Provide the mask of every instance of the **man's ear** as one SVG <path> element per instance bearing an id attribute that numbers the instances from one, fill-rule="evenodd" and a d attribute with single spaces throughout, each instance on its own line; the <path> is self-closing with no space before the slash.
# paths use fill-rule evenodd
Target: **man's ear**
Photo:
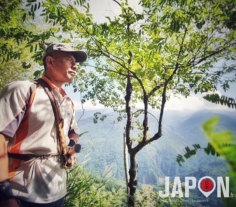
<path id="1" fill-rule="evenodd" d="M 46 59 L 46 64 L 49 66 L 53 66 L 53 58 L 51 56 L 47 56 Z"/>

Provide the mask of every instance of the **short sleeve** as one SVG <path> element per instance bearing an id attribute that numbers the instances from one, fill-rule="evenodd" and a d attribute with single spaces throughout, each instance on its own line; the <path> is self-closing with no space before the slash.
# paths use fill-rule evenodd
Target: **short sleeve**
<path id="1" fill-rule="evenodd" d="M 0 115 L 1 119 L 0 126 L 0 133 L 1 133 L 10 137 L 13 137 L 19 126 L 24 116 L 27 104 L 34 88 L 36 87 L 35 84 L 29 81 L 15 81 L 5 86 L 5 87 L 0 95 Z"/>

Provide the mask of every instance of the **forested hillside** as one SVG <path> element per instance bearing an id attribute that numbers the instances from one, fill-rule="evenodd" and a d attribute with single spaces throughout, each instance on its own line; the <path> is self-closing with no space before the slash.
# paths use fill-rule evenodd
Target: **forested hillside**
<path id="1" fill-rule="evenodd" d="M 163 186 L 164 179 L 167 175 L 173 180 L 175 176 L 180 176 L 182 182 L 185 176 L 193 176 L 199 179 L 204 176 L 210 176 L 214 178 L 218 176 L 226 176 L 227 170 L 224 160 L 216 156 L 206 154 L 203 149 L 199 149 L 195 156 L 185 160 L 181 167 L 177 162 L 176 158 L 178 154 L 184 155 L 186 146 L 193 150 L 192 144 L 200 144 L 201 148 L 207 147 L 207 141 L 201 129 L 202 123 L 213 116 L 220 116 L 219 130 L 231 130 L 236 132 L 236 115 L 225 111 L 216 111 L 206 110 L 197 112 L 185 111 L 167 111 L 163 121 L 163 135 L 161 139 L 149 145 L 137 156 L 138 170 L 138 180 L 139 178 L 138 188 L 140 189 L 145 186 L 151 186 L 157 190 Z M 85 165 L 85 169 L 91 172 L 102 177 L 111 177 L 117 180 L 124 181 L 125 179 L 123 159 L 123 137 L 124 123 L 116 121 L 116 113 L 105 110 L 100 110 L 101 114 L 108 114 L 106 119 L 95 124 L 93 122 L 93 114 L 98 111 L 86 111 L 79 121 L 79 124 L 81 132 L 88 132 L 80 138 L 83 149 L 78 158 L 80 162 L 87 160 Z M 221 206 L 221 200 L 216 198 L 216 194 L 211 197 L 211 204 Z M 156 120 L 150 116 L 150 132 L 155 131 Z M 196 199 L 201 199 L 202 195 L 199 191 L 195 191 L 192 195 Z M 77 117 L 80 117 L 82 111 L 77 111 Z M 153 114 L 157 111 L 153 110 Z"/>
<path id="2" fill-rule="evenodd" d="M 140 183 L 145 184 L 151 184 L 156 185 L 160 179 L 166 176 L 172 177 L 177 176 L 183 177 L 192 175 L 197 176 L 209 175 L 213 176 L 221 176 L 225 174 L 226 170 L 224 163 L 221 158 L 206 154 L 203 149 L 199 149 L 197 155 L 190 158 L 181 167 L 176 161 L 176 156 L 184 152 L 185 147 L 193 148 L 191 144 L 199 144 L 203 148 L 207 146 L 207 140 L 201 130 L 202 123 L 213 116 L 216 115 L 220 116 L 219 130 L 231 130 L 236 132 L 236 117 L 226 112 L 201 111 L 193 113 L 189 113 L 176 111 L 167 111 L 163 124 L 163 137 L 159 140 L 146 147 L 137 157 L 138 167 L 138 175 Z M 79 156 L 81 160 L 85 155 L 88 161 L 85 166 L 93 172 L 103 176 L 114 177 L 124 181 L 123 148 L 123 141 L 124 122 L 116 122 L 116 114 L 109 112 L 106 119 L 95 124 L 93 122 L 93 114 L 97 111 L 89 111 L 80 119 L 79 123 L 81 132 L 88 132 L 79 139 L 83 146 L 83 151 Z M 158 122 L 150 116 L 150 132 L 155 131 L 155 126 Z M 80 111 L 77 111 L 77 117 L 80 117 Z"/>

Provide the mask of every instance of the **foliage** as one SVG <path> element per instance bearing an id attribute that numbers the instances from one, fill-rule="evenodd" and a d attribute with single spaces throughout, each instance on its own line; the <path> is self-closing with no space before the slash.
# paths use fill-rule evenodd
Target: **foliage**
<path id="1" fill-rule="evenodd" d="M 0 64 L 1 62 L 0 71 L 1 82 L 0 85 L 0 92 L 5 84 L 17 80 L 32 79 L 32 75 L 35 65 L 28 55 L 30 51 L 25 48 L 27 43 L 23 40 L 19 46 L 18 38 L 18 33 L 21 29 L 23 25 L 23 21 L 21 17 L 22 11 L 18 8 L 20 8 L 20 2 L 16 0 L 9 2 L 8 1 L 2 2 L 0 12 L 1 21 L 0 28 Z M 17 59 L 21 56 L 21 60 Z"/>
<path id="2" fill-rule="evenodd" d="M 230 170 L 233 174 L 234 178 L 236 178 L 236 161 L 235 156 L 236 150 L 236 136 L 235 138 L 233 132 L 229 131 L 227 131 L 215 132 L 216 126 L 218 122 L 219 118 L 218 117 L 214 117 L 204 123 L 203 126 L 203 131 L 209 140 L 207 147 L 203 148 L 205 152 L 209 155 L 209 154 L 217 156 L 221 156 L 225 158 Z M 177 163 L 178 162 L 180 166 L 182 164 L 180 163 L 185 161 L 185 159 L 189 159 L 191 156 L 196 155 L 198 149 L 202 149 L 202 148 L 199 144 L 195 144 L 193 145 L 194 149 L 190 150 L 189 146 L 185 148 L 186 152 L 183 156 L 179 154 L 176 159 Z"/>
<path id="3" fill-rule="evenodd" d="M 144 11 L 140 13 L 135 12 L 125 1 L 120 3 L 121 9 L 121 14 L 113 19 L 107 17 L 108 21 L 100 24 L 95 24 L 89 11 L 89 5 L 85 6 L 85 13 L 79 13 L 77 5 L 85 4 L 85 1 L 42 1 L 26 1 L 24 10 L 20 10 L 22 19 L 27 20 L 31 17 L 35 18 L 35 14 L 50 26 L 34 35 L 25 29 L 25 27 L 16 27 L 15 31 L 21 31 L 18 35 L 11 32 L 12 30 L 6 33 L 12 36 L 18 41 L 27 39 L 31 52 L 34 52 L 34 59 L 40 62 L 42 51 L 48 43 L 54 38 L 72 42 L 75 47 L 85 47 L 88 51 L 90 58 L 96 60 L 96 64 L 97 72 L 105 76 L 93 76 L 94 72 L 82 75 L 83 83 L 87 80 L 87 85 L 94 86 L 96 90 L 89 90 L 90 88 L 83 87 L 78 89 L 82 91 L 89 91 L 84 97 L 84 101 L 88 99 L 97 99 L 106 106 L 118 107 L 120 104 L 124 104 L 124 100 L 120 99 L 120 94 L 124 94 L 124 89 L 125 81 L 122 77 L 126 75 L 128 70 L 132 70 L 134 78 L 133 87 L 138 88 L 133 91 L 132 101 L 142 98 L 142 86 L 140 80 L 148 93 L 158 86 L 161 88 L 163 84 L 160 80 L 167 79 L 174 70 L 176 64 L 178 61 L 178 67 L 175 74 L 175 83 L 171 88 L 176 92 L 188 95 L 191 89 L 196 92 L 208 91 L 216 88 L 216 83 L 220 80 L 220 76 L 233 71 L 233 67 L 221 69 L 216 72 L 212 71 L 208 71 L 209 67 L 213 67 L 217 57 L 223 56 L 227 59 L 233 59 L 232 52 L 235 44 L 234 39 L 234 23 L 231 19 L 234 11 L 230 9 L 233 2 L 228 0 L 223 3 L 219 1 L 206 3 L 200 0 L 194 3 L 190 3 L 186 1 L 176 2 L 178 1 L 140 1 L 140 4 L 144 7 Z M 154 107 L 160 107 L 159 100 L 150 98 L 150 104 Z M 120 81 L 120 86 L 115 87 L 113 77 Z M 68 40 L 60 34 L 67 34 Z M 115 92 L 114 87 L 122 92 L 120 93 Z M 131 64 L 129 69 L 127 66 L 129 59 Z M 230 30 L 225 28 L 231 23 Z M 211 13 L 207 12 L 211 7 Z M 142 80 L 146 76 L 146 81 Z M 104 88 L 109 89 L 104 92 Z M 129 33 L 127 31 L 129 25 Z"/>
<path id="4" fill-rule="evenodd" d="M 12 27 L 6 22 L 0 29 L 0 33 L 8 40 L 12 38 L 18 44 L 25 40 L 34 60 L 42 65 L 42 52 L 50 42 L 58 40 L 72 43 L 75 48 L 86 48 L 91 60 L 84 65 L 91 65 L 95 69 L 87 72 L 80 70 L 74 86 L 74 90 L 83 93 L 82 103 L 87 100 L 98 101 L 105 106 L 111 107 L 115 110 L 126 113 L 127 121 L 125 129 L 126 143 L 130 158 L 130 176 L 129 187 L 131 191 L 131 202 L 135 201 L 134 196 L 137 183 L 137 174 L 136 154 L 145 146 L 158 139 L 162 136 L 162 120 L 166 101 L 170 93 L 188 95 L 192 91 L 196 93 L 216 90 L 218 83 L 226 90 L 231 82 L 235 82 L 236 76 L 224 76 L 234 73 L 235 64 L 227 65 L 231 60 L 235 60 L 235 41 L 234 0 L 227 0 L 223 2 L 219 0 L 211 1 L 198 0 L 194 1 L 140 0 L 142 11 L 137 12 L 129 5 L 127 0 L 119 2 L 115 0 L 112 3 L 120 5 L 120 14 L 113 18 L 107 17 L 107 21 L 99 24 L 94 21 L 89 11 L 89 4 L 84 4 L 82 13 L 78 7 L 86 1 L 74 0 L 70 1 L 48 0 L 27 0 L 22 3 L 22 9 L 13 9 L 12 15 L 15 14 L 24 21 L 24 25 L 16 24 Z M 154 134 L 149 135 L 148 111 L 150 106 L 160 109 Z M 139 132 L 137 137 L 131 138 L 131 132 L 134 126 L 133 118 L 136 113 L 135 104 L 139 102 L 143 103 L 142 113 L 137 112 L 143 119 L 138 126 Z M 4 62 L 10 57 L 17 58 L 22 54 L 18 52 L 14 53 L 12 49 L 1 45 L 1 53 Z M 36 16 L 44 23 L 45 27 L 38 32 L 28 30 L 25 24 L 35 24 Z M 215 66 L 220 59 L 225 60 L 225 65 L 221 67 Z"/>
<path id="5" fill-rule="evenodd" d="M 206 136 L 209 140 L 208 146 L 203 150 L 206 152 L 209 156 L 209 154 L 223 157 L 225 160 L 227 164 L 229 169 L 230 183 L 230 193 L 234 193 L 232 195 L 236 195 L 236 158 L 235 160 L 236 154 L 236 138 L 233 133 L 234 132 L 228 131 L 219 131 L 215 132 L 217 123 L 218 123 L 219 119 L 218 117 L 214 117 L 204 123 L 203 126 L 203 131 Z M 180 163 L 191 157 L 196 154 L 198 149 L 201 149 L 200 145 L 195 143 L 193 151 L 188 148 L 190 147 L 186 147 L 186 153 L 183 158 L 183 156 L 182 155 L 178 155 L 176 159 L 180 166 L 181 165 Z M 225 206 L 229 206 L 230 207 L 235 205 L 236 203 L 236 199 L 234 198 L 223 198 L 222 196 L 222 200 Z"/>
<path id="6" fill-rule="evenodd" d="M 112 207 L 114 206 L 119 207 L 126 206 L 125 201 L 125 189 L 113 181 L 106 181 L 99 177 L 92 175 L 84 170 L 82 166 L 77 165 L 67 171 L 68 178 L 67 181 L 67 188 L 68 190 L 66 198 L 66 202 L 65 207 L 75 207 L 79 206 L 88 207 L 94 206 L 95 207 Z M 138 191 L 137 200 L 137 206 L 142 207 L 148 206 L 163 207 L 173 206 L 179 207 L 183 205 L 181 199 L 177 199 L 173 202 L 170 197 L 166 198 L 161 198 L 156 190 L 152 189 L 143 189 Z"/>
<path id="7" fill-rule="evenodd" d="M 0 86 L 0 92 L 1 92 L 4 86 L 8 83 L 18 80 L 26 80 L 33 79 L 33 68 L 31 67 L 27 69 L 23 68 L 21 65 L 24 58 L 22 58 L 22 61 L 16 60 L 9 60 L 9 61 L 2 64 L 1 63 L 0 70 L 0 75 L 1 79 Z M 34 64 L 31 65 L 34 66 Z"/>
<path id="8" fill-rule="evenodd" d="M 90 174 L 89 172 L 84 171 L 83 166 L 75 165 L 74 167 L 68 170 L 67 175 L 68 175 L 67 180 L 67 189 L 68 191 L 66 197 L 66 202 L 65 207 L 75 207 L 79 206 L 88 207 L 94 206 L 95 207 L 105 207 L 112 206 L 121 207 L 126 205 L 124 201 L 125 197 L 124 188 L 118 185 L 113 182 L 100 178 Z"/>
<path id="9" fill-rule="evenodd" d="M 227 105 L 229 108 L 233 107 L 231 108 L 236 108 L 236 104 L 234 99 L 229 97 L 227 97 L 223 95 L 221 97 L 217 94 L 207 94 L 209 95 L 205 95 L 203 98 L 210 102 L 223 105 Z"/>
<path id="10" fill-rule="evenodd" d="M 230 175 L 230 187 L 231 193 L 236 194 L 236 158 L 235 160 L 236 154 L 236 138 L 231 131 L 227 131 L 215 132 L 216 124 L 218 123 L 218 119 L 217 117 L 213 117 L 213 118 L 209 120 L 203 124 L 203 130 L 206 136 L 217 153 L 223 157 L 226 161 L 230 172 L 229 177 Z M 223 198 L 223 203 L 224 201 L 225 206 L 235 206 L 236 202 L 236 198 L 231 198 L 230 200 L 225 198 Z"/>
<path id="11" fill-rule="evenodd" d="M 236 186 L 236 158 L 235 160 L 236 154 L 236 138 L 231 131 L 227 131 L 215 132 L 216 124 L 218 123 L 218 119 L 219 118 L 215 117 L 208 121 L 203 124 L 203 130 L 207 138 L 209 139 L 210 143 L 218 154 L 225 158 L 231 173 L 231 179 L 233 186 Z M 236 193 L 236 189 L 234 189 L 235 194 Z"/>
<path id="12" fill-rule="evenodd" d="M 224 18 L 228 18 L 216 4 L 201 1 L 189 2 L 161 1 L 157 3 L 153 1 L 142 1 L 141 3 L 145 8 L 142 13 L 137 13 L 125 2 L 118 3 L 121 9 L 121 14 L 113 19 L 108 17 L 108 22 L 97 25 L 88 19 L 85 26 L 80 22 L 81 30 L 85 35 L 87 41 L 86 44 L 90 57 L 93 58 L 94 64 L 97 74 L 91 73 L 86 78 L 86 82 L 89 86 L 83 100 L 93 99 L 94 100 L 98 99 L 103 105 L 112 107 L 116 110 L 121 106 L 126 106 L 127 122 L 125 130 L 126 142 L 130 156 L 130 180 L 128 185 L 131 190 L 131 195 L 134 195 L 137 183 L 136 177 L 137 167 L 135 159 L 135 155 L 145 146 L 149 143 L 160 138 L 162 134 L 162 120 L 165 103 L 168 96 L 168 92 L 178 93 L 188 96 L 190 91 L 199 92 L 205 92 L 215 90 L 223 74 L 233 73 L 234 67 L 227 67 L 227 71 L 222 68 L 216 71 L 214 66 L 218 59 L 223 57 L 227 60 L 234 59 L 234 48 L 230 46 L 235 45 L 235 31 L 226 28 Z M 143 101 L 143 109 L 140 115 L 144 117 L 142 123 L 139 127 L 140 133 L 137 137 L 138 142 L 134 142 L 129 133 L 134 125 L 133 118 L 135 112 L 131 113 L 131 108 L 139 101 Z M 160 108 L 159 123 L 155 134 L 148 136 L 148 106 L 155 108 Z M 218 14 L 223 18 L 219 22 Z M 129 202 L 133 207 L 133 198 Z M 122 95 L 125 94 L 125 103 Z M 229 80 L 236 81 L 234 77 Z"/>
<path id="13" fill-rule="evenodd" d="M 42 71 L 39 65 L 42 65 L 42 55 L 46 46 L 45 41 L 55 41 L 54 34 L 60 32 L 60 26 L 52 25 L 49 20 L 47 24 L 47 16 L 45 21 L 39 16 L 41 15 L 54 7 L 61 3 L 61 1 L 51 0 L 14 0 L 10 1 L 3 1 L 0 5 L 0 41 L 0 46 L 1 78 L 0 91 L 4 85 L 8 83 L 16 80 L 33 79 L 33 72 L 35 77 L 41 76 Z M 75 1 L 69 1 L 75 6 L 84 4 L 87 0 L 73 0 Z"/>
<path id="14" fill-rule="evenodd" d="M 25 44 L 23 48 L 18 49 L 25 40 L 27 40 L 28 36 L 31 36 L 32 34 L 24 23 L 24 21 L 23 17 L 25 13 L 25 12 L 21 7 L 21 1 L 15 0 L 10 2 L 7 1 L 3 3 L 0 12 L 1 21 L 0 28 L 0 34 L 1 38 L 0 47 L 1 62 L 3 63 L 8 61 L 11 59 L 18 59 L 21 57 L 22 51 L 25 46 Z"/>
<path id="15" fill-rule="evenodd" d="M 176 158 L 176 160 L 181 167 L 181 162 L 185 162 L 185 159 L 188 159 L 193 156 L 196 155 L 198 150 L 202 148 L 199 144 L 193 144 L 193 149 L 188 148 L 190 147 L 185 147 L 185 151 L 186 151 L 184 155 L 178 154 Z M 219 156 L 219 155 L 215 150 L 209 142 L 207 146 L 208 147 L 203 148 L 206 154 L 210 155 L 214 155 Z"/>
<path id="16" fill-rule="evenodd" d="M 182 199 L 180 198 L 174 198 L 174 199 L 169 196 L 165 198 L 160 197 L 158 192 L 150 187 L 149 188 L 145 188 L 137 192 L 137 206 L 140 207 L 152 206 L 155 207 L 181 207 L 183 206 Z"/>
<path id="17" fill-rule="evenodd" d="M 86 46 L 90 59 L 93 59 L 95 71 L 81 74 L 79 84 L 84 83 L 84 87 L 78 90 L 85 93 L 83 101 L 91 99 L 118 110 L 122 106 L 126 106 L 127 122 L 125 130 L 126 142 L 130 156 L 130 177 L 129 186 L 133 197 L 137 183 L 136 172 L 137 172 L 135 156 L 141 149 L 149 143 L 160 138 L 162 134 L 162 119 L 166 100 L 169 92 L 178 93 L 188 96 L 190 91 L 199 92 L 206 92 L 216 89 L 222 74 L 227 74 L 233 71 L 232 67 L 215 71 L 214 65 L 220 57 L 229 60 L 234 59 L 235 31 L 226 27 L 225 21 L 228 17 L 216 3 L 208 3 L 200 0 L 191 3 L 186 1 L 179 2 L 175 1 L 140 1 L 144 9 L 142 13 L 138 13 L 131 8 L 126 1 L 119 3 L 115 1 L 120 6 L 121 14 L 113 19 L 107 17 L 108 21 L 100 24 L 94 23 L 87 7 L 85 14 L 81 13 L 74 7 L 62 4 L 45 8 L 43 14 L 47 21 L 54 25 L 60 25 L 63 31 L 73 39 L 83 38 L 84 42 L 78 42 L 77 45 Z M 139 101 L 143 101 L 143 111 L 139 114 L 145 118 L 139 128 L 141 136 L 137 137 L 139 141 L 135 143 L 129 134 L 132 129 L 132 116 L 131 107 Z M 159 121 L 157 128 L 157 132 L 148 137 L 148 121 L 147 117 L 149 105 L 155 108 L 160 108 Z M 233 76 L 230 81 L 236 81 Z M 135 199 L 131 197 L 130 203 Z"/>

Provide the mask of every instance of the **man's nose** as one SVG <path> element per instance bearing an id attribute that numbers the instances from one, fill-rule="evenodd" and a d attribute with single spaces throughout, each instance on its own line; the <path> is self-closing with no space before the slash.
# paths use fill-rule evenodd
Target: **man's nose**
<path id="1" fill-rule="evenodd" d="M 75 63 L 72 67 L 73 70 L 77 70 L 78 68 L 78 67 Z"/>

